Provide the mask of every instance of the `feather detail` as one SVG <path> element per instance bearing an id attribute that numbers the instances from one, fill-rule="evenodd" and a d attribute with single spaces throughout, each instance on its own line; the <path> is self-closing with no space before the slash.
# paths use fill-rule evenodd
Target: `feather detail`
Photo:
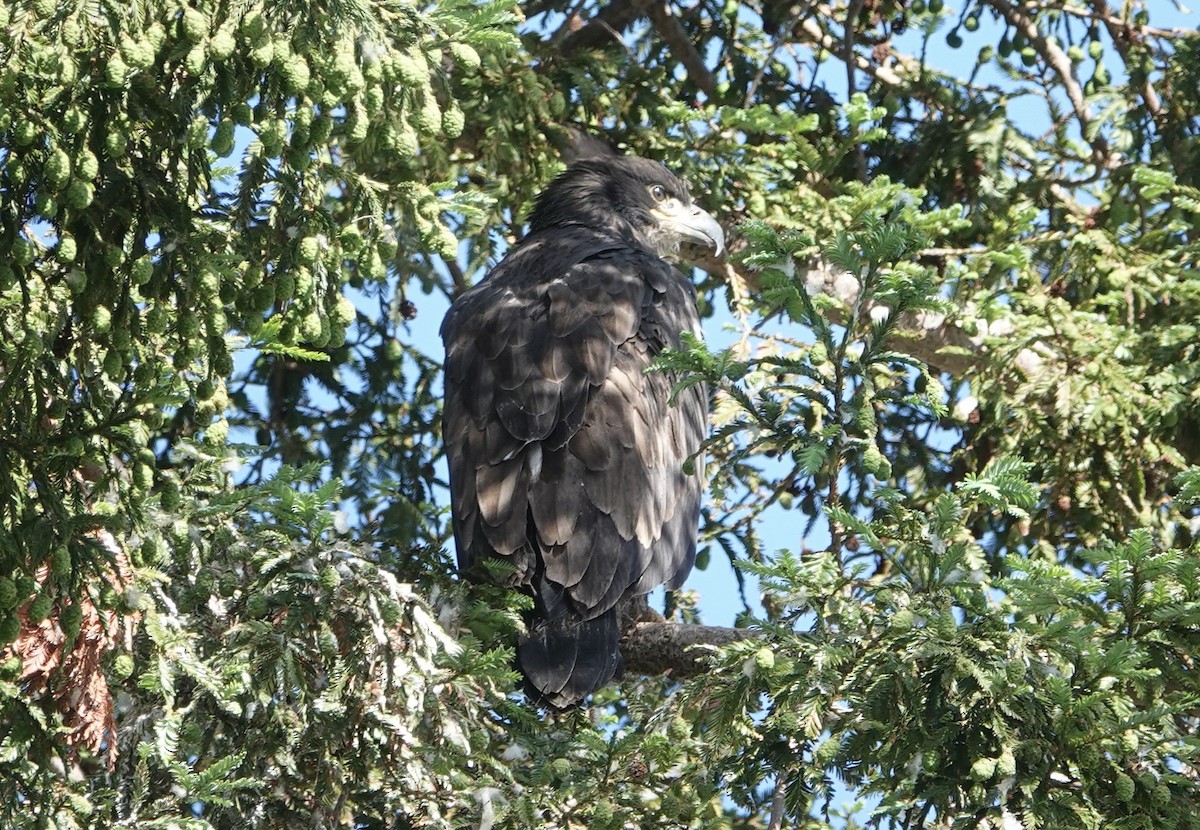
<path id="1" fill-rule="evenodd" d="M 612 609 L 594 619 L 583 620 L 566 617 L 535 622 L 518 643 L 518 661 L 526 680 L 527 692 L 534 700 L 558 709 L 573 707 L 623 671 L 618 643 L 620 634 L 616 610 Z"/>
<path id="2" fill-rule="evenodd" d="M 540 475 L 530 488 L 530 508 L 540 541 L 546 546 L 561 546 L 571 542 L 580 515 L 583 496 L 582 466 L 578 460 L 564 449 L 557 452 L 547 452 L 544 456 Z"/>
<path id="3" fill-rule="evenodd" d="M 518 502 L 524 504 L 525 496 L 523 475 L 525 471 L 524 458 L 514 457 L 507 460 L 492 464 L 485 464 L 477 469 L 476 475 L 477 498 L 483 520 L 490 525 L 497 525 L 513 516 Z"/>

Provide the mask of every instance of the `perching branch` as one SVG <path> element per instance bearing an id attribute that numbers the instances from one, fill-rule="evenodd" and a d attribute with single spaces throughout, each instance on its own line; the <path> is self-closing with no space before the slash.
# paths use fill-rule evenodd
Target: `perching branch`
<path id="1" fill-rule="evenodd" d="M 621 651 L 627 672 L 646 675 L 670 674 L 674 678 L 692 677 L 708 671 L 709 667 L 703 657 L 713 649 L 743 640 L 762 636 L 758 630 L 661 622 L 641 622 L 633 626 L 622 640 Z"/>

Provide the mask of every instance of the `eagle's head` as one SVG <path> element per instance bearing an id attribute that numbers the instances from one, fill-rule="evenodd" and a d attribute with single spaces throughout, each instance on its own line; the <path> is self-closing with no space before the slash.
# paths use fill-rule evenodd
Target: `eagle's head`
<path id="1" fill-rule="evenodd" d="M 529 218 L 532 233 L 554 227 L 578 226 L 607 231 L 639 244 L 662 255 L 676 250 L 681 240 L 687 238 L 713 247 L 719 255 L 724 247 L 724 235 L 721 227 L 711 215 L 694 205 L 684 183 L 660 163 L 641 158 L 615 156 L 591 158 L 573 163 L 541 193 Z"/>

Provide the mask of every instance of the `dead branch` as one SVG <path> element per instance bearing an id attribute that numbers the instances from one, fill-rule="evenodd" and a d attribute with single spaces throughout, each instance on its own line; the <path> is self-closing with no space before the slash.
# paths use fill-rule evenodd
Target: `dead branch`
<path id="1" fill-rule="evenodd" d="M 16 609 L 20 627 L 17 639 L 10 645 L 0 649 L 0 660 L 12 654 L 21 660 L 21 683 L 25 696 L 57 712 L 62 721 L 62 741 L 72 762 L 77 762 L 81 751 L 106 759 L 108 770 L 114 770 L 118 752 L 113 697 L 104 668 L 104 659 L 108 652 L 122 645 L 131 649 L 134 631 L 140 620 L 140 613 L 123 614 L 98 608 L 86 594 L 73 600 L 82 613 L 78 631 L 67 631 L 61 623 L 66 605 L 61 605 L 44 619 L 36 620 L 30 617 L 32 601 Z M 113 561 L 104 577 L 114 590 L 123 591 L 133 580 L 132 567 L 124 550 L 108 530 L 90 530 L 89 535 L 106 548 Z M 49 565 L 42 565 L 34 576 L 39 587 L 49 579 Z"/>

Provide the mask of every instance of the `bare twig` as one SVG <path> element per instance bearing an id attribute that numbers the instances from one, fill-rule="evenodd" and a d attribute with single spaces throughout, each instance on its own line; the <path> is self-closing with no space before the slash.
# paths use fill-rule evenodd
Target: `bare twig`
<path id="1" fill-rule="evenodd" d="M 451 296 L 456 297 L 471 287 L 471 282 L 457 262 L 450 258 L 443 258 L 443 261 L 452 279 L 454 288 Z"/>
<path id="2" fill-rule="evenodd" d="M 855 24 L 863 6 L 864 0 L 851 0 L 847 8 L 844 26 L 843 47 L 844 53 L 848 56 L 855 55 Z M 865 151 L 861 143 L 855 143 L 854 155 L 857 178 L 861 181 L 865 181 L 867 177 L 867 167 Z M 845 65 L 847 76 L 847 86 L 848 94 L 852 96 L 856 90 L 856 60 L 846 60 Z"/>
<path id="3" fill-rule="evenodd" d="M 776 53 L 783 43 L 781 36 L 773 36 L 771 46 L 766 56 L 760 63 L 759 69 L 746 91 L 742 105 L 746 109 L 753 103 L 754 97 L 765 76 L 766 71 L 774 59 Z M 790 33 L 798 23 L 803 6 L 799 6 L 792 13 L 787 23 L 781 30 L 786 33 Z"/>
<path id="4" fill-rule="evenodd" d="M 905 80 L 890 67 L 877 64 L 851 50 L 847 52 L 845 41 L 840 42 L 824 31 L 812 16 L 805 18 L 793 33 L 809 44 L 819 46 L 842 60 L 855 66 L 877 80 L 890 86 L 904 86 Z"/>
<path id="5" fill-rule="evenodd" d="M 1142 31 L 1133 29 L 1128 22 L 1115 18 L 1109 10 L 1106 0 L 1092 0 L 1097 18 L 1103 21 L 1117 51 L 1128 68 L 1129 62 L 1129 48 L 1135 34 L 1144 38 Z M 1160 120 L 1162 113 L 1162 105 L 1148 75 L 1143 84 L 1141 93 L 1148 112 L 1156 121 Z"/>
<path id="6" fill-rule="evenodd" d="M 1104 23 L 1108 27 L 1112 26 L 1123 27 L 1128 25 L 1126 21 L 1109 11 L 1106 4 L 1099 4 L 1093 9 L 1059 2 L 1042 2 L 1035 7 L 1037 11 L 1051 11 L 1068 16 L 1077 17 L 1088 21 Z M 1145 36 L 1170 39 L 1187 37 L 1195 34 L 1194 30 L 1179 27 L 1165 28 L 1144 25 L 1137 27 L 1137 31 Z"/>
<path id="7" fill-rule="evenodd" d="M 592 19 L 566 36 L 560 49 L 561 54 L 568 55 L 575 51 L 602 46 L 610 42 L 619 44 L 624 31 L 640 18 L 647 16 L 674 56 L 684 67 L 692 81 L 711 99 L 714 95 L 716 84 L 701 55 L 668 4 L 659 0 L 615 0 Z"/>

